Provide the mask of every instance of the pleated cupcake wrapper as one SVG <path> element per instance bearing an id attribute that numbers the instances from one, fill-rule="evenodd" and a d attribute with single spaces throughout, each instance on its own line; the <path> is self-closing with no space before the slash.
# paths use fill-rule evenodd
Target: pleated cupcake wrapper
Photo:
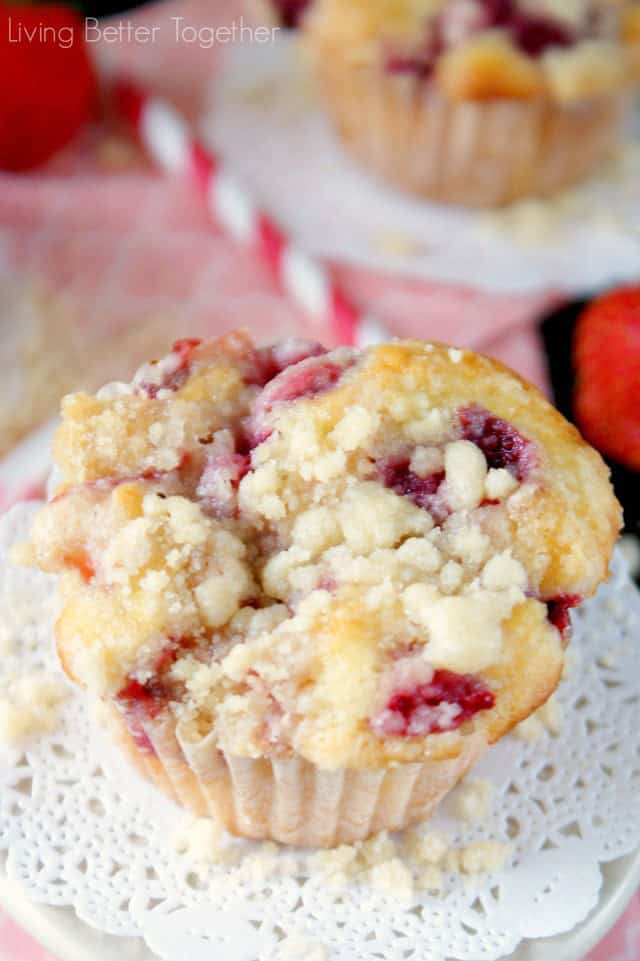
<path id="1" fill-rule="evenodd" d="M 580 180 L 597 169 L 610 154 L 618 137 L 626 99 L 622 96 L 562 105 L 546 97 L 531 100 L 447 101 L 430 85 L 412 75 L 391 74 L 367 66 L 336 63 L 336 58 L 316 57 L 314 61 L 323 100 L 344 144 L 366 167 L 401 188 L 436 200 L 479 207 L 498 206 L 528 196 L 546 196 Z"/>
<path id="2" fill-rule="evenodd" d="M 477 733 L 464 738 L 460 756 L 449 760 L 406 763 L 378 770 L 356 769 L 325 770 L 296 755 L 285 758 L 244 758 L 218 750 L 212 734 L 193 741 L 169 713 L 143 725 L 154 752 L 142 750 L 131 737 L 118 707 L 112 706 L 107 710 L 113 734 L 139 771 L 176 802 L 198 816 L 211 816 L 233 834 L 256 839 L 271 839 L 282 843 L 316 847 L 329 847 L 363 839 L 382 830 L 398 830 L 425 819 L 487 748 L 485 738 Z"/>

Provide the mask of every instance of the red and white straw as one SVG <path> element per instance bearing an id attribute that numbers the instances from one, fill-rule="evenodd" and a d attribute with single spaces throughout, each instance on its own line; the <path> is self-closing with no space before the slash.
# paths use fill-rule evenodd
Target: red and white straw
<path id="1" fill-rule="evenodd" d="M 322 323 L 328 324 L 337 342 L 360 347 L 388 340 L 389 335 L 381 323 L 355 306 L 335 283 L 327 266 L 303 250 L 258 206 L 221 159 L 195 138 L 183 117 L 168 103 L 150 95 L 127 79 L 114 85 L 114 105 L 118 114 L 132 129 L 153 163 L 168 173 L 187 176 L 201 192 L 208 210 L 230 237 L 251 249 L 266 263 L 282 289 L 296 305 Z"/>

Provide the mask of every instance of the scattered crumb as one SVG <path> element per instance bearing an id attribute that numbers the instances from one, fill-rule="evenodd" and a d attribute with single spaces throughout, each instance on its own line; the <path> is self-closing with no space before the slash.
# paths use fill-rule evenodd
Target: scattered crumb
<path id="1" fill-rule="evenodd" d="M 241 845 L 230 845 L 224 842 L 223 833 L 216 823 L 204 817 L 188 822 L 174 837 L 174 846 L 178 852 L 187 854 L 197 862 L 238 864 L 242 875 L 254 882 L 264 881 L 270 877 L 306 873 L 320 879 L 324 886 L 341 889 L 354 882 L 370 885 L 375 891 L 404 900 L 410 900 L 416 890 L 438 895 L 444 887 L 444 872 L 468 875 L 497 870 L 504 863 L 511 849 L 509 845 L 494 840 L 478 841 L 454 849 L 444 834 L 413 829 L 400 834 L 396 840 L 385 831 L 364 841 L 327 850 L 317 850 L 304 855 L 286 857 L 289 848 L 267 841 L 247 852 Z"/>
<path id="2" fill-rule="evenodd" d="M 406 833 L 404 840 L 404 849 L 406 854 L 420 865 L 436 866 L 441 865 L 449 849 L 449 844 L 447 839 L 444 835 L 434 832 L 423 833 L 417 830 L 413 830 Z"/>
<path id="3" fill-rule="evenodd" d="M 461 873 L 461 849 L 451 848 L 446 853 L 443 864 L 443 868 L 446 872 L 456 874 Z"/>
<path id="4" fill-rule="evenodd" d="M 443 875 L 441 869 L 433 865 L 427 865 L 418 875 L 416 879 L 416 887 L 420 890 L 424 890 L 430 893 L 438 894 L 442 891 L 443 885 Z"/>
<path id="5" fill-rule="evenodd" d="M 57 722 L 59 705 L 68 697 L 68 690 L 61 679 L 43 672 L 38 672 L 13 679 L 7 678 L 5 688 L 0 694 L 0 742 L 6 746 L 15 746 L 30 738 L 50 732 Z"/>
<path id="6" fill-rule="evenodd" d="M 456 364 L 460 363 L 463 357 L 464 352 L 460 349 L 456 348 L 448 348 L 448 356 L 452 363 Z"/>
<path id="7" fill-rule="evenodd" d="M 493 785 L 487 780 L 469 780 L 462 783 L 454 792 L 451 798 L 451 806 L 454 814 L 457 818 L 469 822 L 476 822 L 481 821 L 487 816 L 493 792 Z"/>
<path id="8" fill-rule="evenodd" d="M 509 846 L 496 841 L 480 841 L 454 849 L 445 835 L 435 832 L 422 832 L 417 828 L 402 833 L 396 841 L 386 831 L 354 846 L 344 845 L 334 850 L 313 852 L 306 860 L 306 867 L 310 872 L 319 871 L 330 886 L 344 886 L 350 881 L 364 880 L 377 890 L 404 899 L 410 898 L 414 889 L 439 894 L 443 887 L 443 872 L 473 874 L 494 870 L 501 866 L 510 850 Z M 472 795 L 483 797 L 490 796 L 491 787 L 482 782 L 472 782 Z M 473 787 L 474 783 L 484 785 L 479 788 Z"/>
<path id="9" fill-rule="evenodd" d="M 400 858 L 396 857 L 391 860 L 374 865 L 369 872 L 369 877 L 372 887 L 376 890 L 403 900 L 409 900 L 414 892 L 414 881 L 412 873 L 407 865 Z"/>
<path id="10" fill-rule="evenodd" d="M 245 856 L 242 861 L 241 870 L 251 881 L 256 882 L 262 881 L 276 874 L 280 866 L 278 856 L 280 848 L 276 843 L 267 841 L 261 844 L 259 849 Z"/>
<path id="11" fill-rule="evenodd" d="M 360 856 L 365 865 L 369 866 L 378 864 L 394 858 L 397 853 L 396 845 L 386 832 L 382 832 L 362 842 L 359 851 Z"/>
<path id="12" fill-rule="evenodd" d="M 562 712 L 560 706 L 554 696 L 553 696 L 535 712 L 516 727 L 513 732 L 515 736 L 525 741 L 533 742 L 539 739 L 545 732 L 555 735 L 559 734 L 562 723 Z"/>
<path id="13" fill-rule="evenodd" d="M 599 663 L 606 668 L 614 668 L 617 663 L 617 659 L 616 655 L 614 651 L 610 651 L 603 654 L 599 659 Z"/>
<path id="14" fill-rule="evenodd" d="M 318 942 L 309 940 L 305 935 L 289 934 L 286 938 L 278 947 L 277 951 L 273 957 L 273 961 L 326 961 L 328 954 L 327 948 L 322 944 Z"/>
<path id="15" fill-rule="evenodd" d="M 9 554 L 9 558 L 12 564 L 19 566 L 24 566 L 26 567 L 35 565 L 35 552 L 32 544 L 28 542 L 17 542 L 10 547 Z"/>
<path id="16" fill-rule="evenodd" d="M 504 866 L 511 852 L 511 845 L 490 840 L 472 842 L 460 851 L 460 862 L 463 873 L 470 874 L 488 873 L 498 870 Z"/>
<path id="17" fill-rule="evenodd" d="M 353 845 L 342 845 L 338 848 L 327 850 L 320 850 L 308 856 L 307 861 L 307 866 L 310 870 L 319 872 L 337 884 L 343 884 L 349 876 L 353 876 L 357 870 L 356 862 L 359 850 Z"/>
<path id="18" fill-rule="evenodd" d="M 532 743 L 540 739 L 544 732 L 544 727 L 541 722 L 534 713 L 522 722 L 513 730 L 513 734 L 521 740 Z"/>
<path id="19" fill-rule="evenodd" d="M 511 239 L 525 247 L 541 246 L 549 242 L 561 229 L 561 208 L 557 201 L 523 200 L 499 211 L 484 214 L 479 219 L 480 230 L 486 230 L 493 233 L 506 234 Z"/>
<path id="20" fill-rule="evenodd" d="M 556 698 L 552 696 L 537 710 L 536 715 L 549 733 L 556 735 L 560 733 L 562 722 L 562 710 Z"/>
<path id="21" fill-rule="evenodd" d="M 373 239 L 373 246 L 379 253 L 394 256 L 405 257 L 416 256 L 422 252 L 421 244 L 414 238 L 408 234 L 398 231 L 394 231 L 386 229 L 375 235 Z"/>
<path id="22" fill-rule="evenodd" d="M 635 222 L 617 207 L 613 207 L 606 195 L 600 197 L 591 181 L 584 185 L 569 188 L 548 199 L 528 199 L 517 202 L 500 210 L 487 212 L 477 218 L 477 228 L 480 234 L 498 235 L 502 239 L 514 242 L 526 248 L 540 247 L 563 241 L 567 230 L 575 225 L 577 220 L 583 228 L 611 230 L 617 233 L 634 233 Z M 631 186 L 637 174 L 640 147 L 637 142 L 631 141 L 620 146 L 609 165 L 600 173 L 599 182 L 606 187 L 615 186 L 616 190 L 622 191 L 627 185 Z"/>
<path id="23" fill-rule="evenodd" d="M 197 818 L 182 825 L 174 835 L 173 844 L 177 853 L 186 855 L 197 862 L 215 863 L 218 859 L 221 851 L 222 829 L 217 822 L 209 818 Z"/>

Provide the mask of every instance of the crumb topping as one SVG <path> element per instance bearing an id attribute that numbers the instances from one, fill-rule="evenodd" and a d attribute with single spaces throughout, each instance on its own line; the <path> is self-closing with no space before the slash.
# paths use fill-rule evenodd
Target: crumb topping
<path id="1" fill-rule="evenodd" d="M 209 863 L 238 864 L 242 873 L 255 880 L 265 880 L 276 875 L 289 874 L 293 875 L 306 874 L 333 889 L 342 889 L 353 883 L 364 883 L 380 893 L 396 899 L 407 900 L 422 892 L 442 895 L 447 874 L 475 875 L 499 871 L 510 859 L 512 852 L 511 844 L 488 838 L 455 847 L 444 834 L 418 829 L 409 829 L 395 837 L 383 832 L 361 841 L 327 850 L 321 849 L 309 853 L 283 854 L 282 848 L 272 842 L 263 842 L 258 849 L 248 852 L 238 845 L 232 845 L 223 837 L 217 824 L 205 818 L 198 818 L 180 828 L 174 839 L 175 848 L 193 861 L 196 869 Z M 483 782 L 488 794 L 489 782 Z"/>
<path id="2" fill-rule="evenodd" d="M 61 679 L 40 671 L 34 673 L 17 677 L 0 692 L 0 741 L 4 746 L 15 747 L 20 746 L 33 737 L 49 733 L 56 725 L 60 706 L 66 699 L 69 693 Z"/>
<path id="3" fill-rule="evenodd" d="M 514 733 L 519 739 L 530 742 L 534 742 L 543 736 L 546 731 L 552 735 L 558 735 L 561 729 L 562 721 L 562 712 L 557 699 L 553 695 L 536 711 L 519 724 L 515 729 Z"/>
<path id="4" fill-rule="evenodd" d="M 451 799 L 451 807 L 456 817 L 464 821 L 473 823 L 482 821 L 487 817 L 494 790 L 493 784 L 489 781 L 477 779 L 465 779 L 462 783 L 454 792 Z"/>
<path id="5" fill-rule="evenodd" d="M 141 368 L 131 384 L 66 399 L 55 445 L 62 486 L 36 519 L 32 536 L 34 559 L 44 570 L 59 572 L 64 607 L 57 628 L 59 654 L 69 675 L 101 697 L 114 698 L 141 750 L 153 751 L 144 725 L 170 710 L 188 738 L 214 735 L 219 748 L 244 756 L 284 756 L 294 751 L 324 767 L 457 755 L 460 737 L 478 729 L 493 739 L 536 707 L 560 675 L 567 608 L 596 589 L 619 516 L 600 460 L 535 391 L 492 362 L 470 353 L 410 341 L 357 352 L 295 341 L 259 350 L 241 333 L 208 344 L 181 340 L 166 359 Z M 525 673 L 519 706 L 508 692 L 509 677 Z M 604 510 L 593 507 L 596 488 Z"/>

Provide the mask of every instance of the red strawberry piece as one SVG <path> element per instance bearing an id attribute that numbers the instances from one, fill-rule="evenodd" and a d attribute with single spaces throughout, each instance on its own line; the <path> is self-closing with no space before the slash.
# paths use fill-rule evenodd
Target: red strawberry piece
<path id="1" fill-rule="evenodd" d="M 425 477 L 421 477 L 410 469 L 410 460 L 407 456 L 378 462 L 378 468 L 383 484 L 400 496 L 405 496 L 415 504 L 431 513 L 437 523 L 442 523 L 448 515 L 449 511 L 442 497 L 437 494 L 445 477 L 444 471 L 438 471 Z"/>
<path id="2" fill-rule="evenodd" d="M 563 640 L 568 640 L 571 633 L 571 619 L 569 611 L 581 603 L 582 597 L 578 595 L 562 594 L 546 602 L 549 622 L 560 632 Z"/>
<path id="3" fill-rule="evenodd" d="M 429 683 L 420 684 L 412 688 L 395 692 L 382 712 L 372 720 L 372 726 L 376 734 L 384 736 L 424 736 L 428 734 L 454 730 L 477 713 L 492 708 L 496 702 L 492 692 L 480 679 L 470 675 L 463 675 L 445 670 L 437 670 Z"/>
<path id="4" fill-rule="evenodd" d="M 337 383 L 343 371 L 343 367 L 331 361 L 314 357 L 290 366 L 273 380 L 269 384 L 260 397 L 260 406 L 262 411 L 269 412 L 275 403 L 290 402 L 303 398 L 313 397 L 328 390 Z"/>
<path id="5" fill-rule="evenodd" d="M 544 16 L 522 13 L 514 18 L 510 26 L 512 38 L 517 46 L 526 54 L 535 58 L 542 56 L 546 51 L 552 48 L 565 48 L 570 47 L 576 43 L 577 39 L 571 30 L 559 21 Z"/>
<path id="6" fill-rule="evenodd" d="M 603 453 L 636 471 L 640 470 L 640 286 L 620 289 L 607 294 L 593 302 L 580 317 L 575 333 L 574 350 L 576 381 L 574 408 L 577 421 L 586 438 Z"/>
<path id="7" fill-rule="evenodd" d="M 576 43 L 579 38 L 564 22 L 554 17 L 521 9 L 514 0 L 476 0 L 475 4 L 466 0 L 451 0 L 439 15 L 430 21 L 426 38 L 412 53 L 393 53 L 386 58 L 385 66 L 388 71 L 394 73 L 410 73 L 426 79 L 431 75 L 438 59 L 448 48 L 462 42 L 480 31 L 497 28 L 507 32 L 515 46 L 530 57 L 537 58 L 553 47 L 568 47 Z"/>
<path id="8" fill-rule="evenodd" d="M 513 0 L 478 0 L 486 15 L 485 27 L 496 27 L 508 30 L 516 46 L 531 57 L 539 57 L 548 49 L 554 47 L 569 47 L 579 39 L 566 23 L 554 17 L 519 8 Z"/>
<path id="9" fill-rule="evenodd" d="M 167 702 L 167 693 L 161 681 L 149 681 L 145 685 L 134 679 L 129 679 L 117 695 L 119 704 L 130 734 L 140 751 L 150 754 L 155 754 L 152 743 L 145 730 L 145 723 L 157 717 L 165 707 Z"/>
<path id="10" fill-rule="evenodd" d="M 535 461 L 535 457 L 532 445 L 513 425 L 502 419 L 495 416 L 479 405 L 472 405 L 461 410 L 459 414 L 463 438 L 476 444 L 483 453 L 490 468 L 503 468 L 508 470 L 520 481 L 524 481 Z"/>
<path id="11" fill-rule="evenodd" d="M 171 352 L 163 363 L 165 364 L 164 375 L 159 383 L 153 383 L 142 380 L 138 385 L 138 390 L 143 393 L 151 399 L 155 399 L 160 390 L 168 390 L 177 391 L 187 380 L 190 374 L 194 353 L 201 344 L 201 340 L 196 338 L 188 338 L 174 342 Z"/>
<path id="12" fill-rule="evenodd" d="M 322 354 L 308 357 L 287 367 L 271 380 L 258 396 L 254 409 L 251 432 L 252 446 L 256 446 L 270 436 L 271 430 L 265 423 L 265 418 L 277 404 L 289 403 L 300 399 L 314 397 L 329 390 L 337 384 L 345 370 L 353 362 L 350 358 L 340 363 L 328 359 Z"/>
<path id="13" fill-rule="evenodd" d="M 251 358 L 251 367 L 246 378 L 247 383 L 263 387 L 285 369 L 306 359 L 327 353 L 326 349 L 319 343 L 300 338 L 290 338 L 276 344 L 255 350 Z"/>
<path id="14" fill-rule="evenodd" d="M 139 750 L 151 754 L 155 753 L 153 746 L 145 730 L 145 724 L 159 716 L 176 692 L 175 683 L 166 675 L 182 651 L 187 650 L 194 646 L 193 638 L 186 636 L 175 639 L 170 637 L 160 651 L 153 665 L 153 675 L 143 683 L 135 678 L 129 677 L 116 696 L 130 733 Z"/>
<path id="15" fill-rule="evenodd" d="M 31 5 L 0 5 L 0 168 L 13 171 L 24 171 L 42 164 L 61 148 L 67 145 L 84 124 L 95 115 L 97 100 L 96 78 L 85 44 L 83 19 L 67 7 L 55 4 Z"/>
<path id="16" fill-rule="evenodd" d="M 203 502 L 203 506 L 214 516 L 219 518 L 236 516 L 237 508 L 237 491 L 239 483 L 248 472 L 251 464 L 250 455 L 233 451 L 225 451 L 221 453 L 215 453 L 208 457 L 202 474 L 198 482 L 197 495 Z"/>

